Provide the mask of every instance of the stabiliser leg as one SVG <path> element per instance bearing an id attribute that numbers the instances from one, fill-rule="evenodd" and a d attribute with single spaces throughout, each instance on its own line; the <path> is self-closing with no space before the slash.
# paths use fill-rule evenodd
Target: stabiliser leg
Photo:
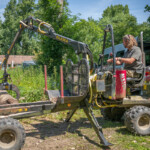
<path id="1" fill-rule="evenodd" d="M 78 108 L 76 108 L 71 111 L 67 113 L 67 117 L 65 121 L 68 122 L 69 122 L 72 117 Z"/>
<path id="2" fill-rule="evenodd" d="M 100 140 L 100 143 L 104 145 L 102 146 L 108 146 L 106 147 L 111 146 L 114 144 L 109 143 L 105 138 L 102 131 L 102 128 L 99 124 L 93 113 L 94 112 L 90 109 L 89 111 L 88 107 L 84 107 L 83 109 L 87 117 L 95 131 Z"/>

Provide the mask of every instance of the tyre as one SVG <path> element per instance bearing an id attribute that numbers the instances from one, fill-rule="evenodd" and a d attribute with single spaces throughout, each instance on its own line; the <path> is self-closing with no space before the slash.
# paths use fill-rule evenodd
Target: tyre
<path id="1" fill-rule="evenodd" d="M 25 131 L 23 127 L 19 122 L 19 121 L 16 120 L 11 118 L 3 118 L 1 119 L 0 120 L 0 150 L 20 150 L 23 145 L 24 145 L 25 139 Z"/>
<path id="2" fill-rule="evenodd" d="M 140 135 L 150 135 L 150 108 L 143 106 L 135 106 L 131 108 L 126 111 L 124 117 L 124 121 L 125 125 L 129 131 L 135 134 Z"/>
<path id="3" fill-rule="evenodd" d="M 117 121 L 121 121 L 123 115 L 125 111 L 125 109 L 123 108 L 111 107 L 113 108 L 105 108 L 101 109 L 101 113 L 103 116 L 105 120 Z"/>

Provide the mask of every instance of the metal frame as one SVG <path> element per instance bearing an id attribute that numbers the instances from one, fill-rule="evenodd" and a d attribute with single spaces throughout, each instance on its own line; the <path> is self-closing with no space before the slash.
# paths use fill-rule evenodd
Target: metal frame
<path id="1" fill-rule="evenodd" d="M 65 97 L 64 98 L 64 104 L 60 104 L 60 96 L 57 100 L 56 103 L 54 103 L 50 101 L 44 101 L 29 103 L 15 104 L 5 105 L 1 105 L 0 108 L 0 118 L 10 117 L 16 119 L 28 118 L 30 117 L 37 116 L 45 114 L 52 113 L 65 110 L 71 110 L 70 113 L 68 113 L 66 120 L 68 123 L 78 108 L 79 109 L 83 109 L 87 117 L 95 131 L 99 139 L 101 144 L 103 144 L 103 146 L 108 147 L 112 145 L 112 144 L 108 142 L 105 138 L 103 134 L 102 129 L 94 115 L 92 110 L 91 107 L 87 106 L 85 98 L 80 100 L 75 98 L 75 96 L 71 97 Z M 68 99 L 70 98 L 70 100 Z"/>

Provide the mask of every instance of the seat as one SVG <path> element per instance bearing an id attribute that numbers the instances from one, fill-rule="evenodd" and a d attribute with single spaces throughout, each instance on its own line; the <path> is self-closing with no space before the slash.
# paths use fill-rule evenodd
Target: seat
<path id="1" fill-rule="evenodd" d="M 143 84 L 145 77 L 146 68 L 144 66 L 143 71 L 140 77 L 139 78 L 135 78 L 127 77 L 126 82 L 127 80 L 127 84 L 130 84 L 130 87 L 132 84 L 132 87 L 139 87 L 143 86 Z"/>

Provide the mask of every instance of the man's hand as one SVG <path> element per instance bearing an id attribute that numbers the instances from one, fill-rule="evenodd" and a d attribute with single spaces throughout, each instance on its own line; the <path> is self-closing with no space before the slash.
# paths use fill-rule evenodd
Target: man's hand
<path id="1" fill-rule="evenodd" d="M 123 63 L 120 61 L 120 57 L 116 57 L 115 59 L 116 63 L 116 65 L 121 65 Z M 107 62 L 108 63 L 112 63 L 113 61 L 113 57 L 112 59 L 108 59 Z M 122 58 L 121 57 L 121 59 L 122 59 Z"/>
<path id="2" fill-rule="evenodd" d="M 113 59 L 109 59 L 108 58 L 107 63 L 112 63 Z"/>
<path id="3" fill-rule="evenodd" d="M 113 62 L 113 58 L 109 59 L 108 58 L 107 63 L 112 63 Z M 118 61 L 118 57 L 116 57 L 115 60 Z"/>

